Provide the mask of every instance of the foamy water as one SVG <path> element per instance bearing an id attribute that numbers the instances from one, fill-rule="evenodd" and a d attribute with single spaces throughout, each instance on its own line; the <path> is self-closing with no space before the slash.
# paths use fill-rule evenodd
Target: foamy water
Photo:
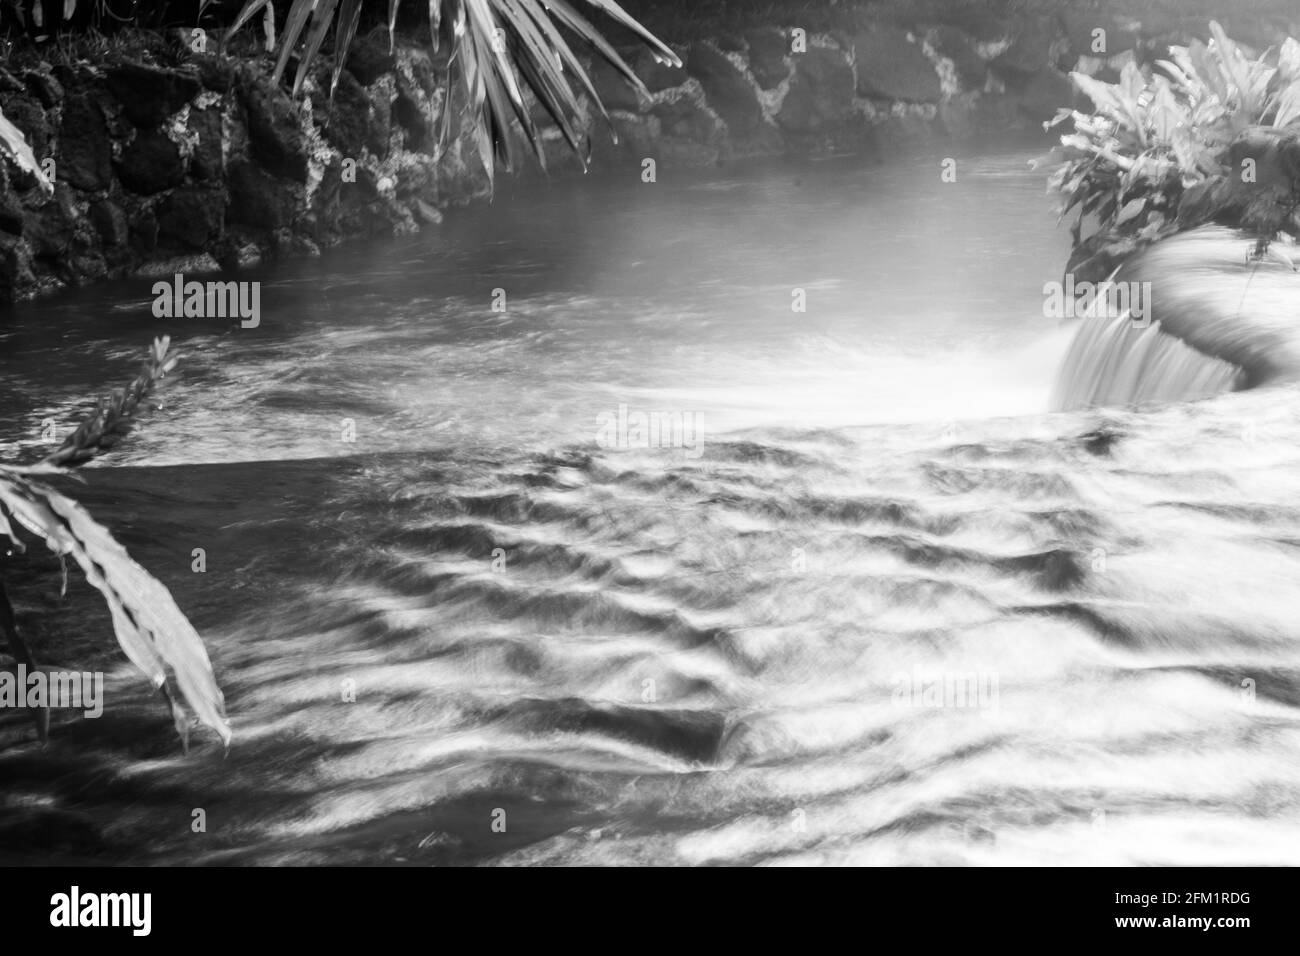
<path id="1" fill-rule="evenodd" d="M 1300 391 L 1281 386 L 1153 407 L 1045 413 L 1071 333 L 1041 317 L 1041 288 L 1065 259 L 1038 181 L 1014 157 L 979 157 L 969 190 L 944 194 L 928 165 L 756 172 L 722 190 L 687 180 L 656 199 L 612 185 L 509 202 L 429 243 L 267 275 L 263 331 L 178 333 L 187 368 L 148 427 L 76 491 L 170 587 L 207 639 L 237 735 L 228 755 L 210 738 L 182 756 L 163 708 L 114 653 L 106 617 L 83 585 L 58 602 L 56 576 L 15 568 L 14 597 L 50 662 L 101 659 L 113 667 L 103 719 L 60 719 L 45 750 L 20 714 L 0 717 L 0 857 L 21 862 L 515 864 L 1107 864 L 1296 863 L 1300 858 L 1300 663 L 1293 620 L 1300 559 Z M 124 359 L 153 328 L 135 315 L 131 290 L 115 291 L 124 327 L 109 333 L 88 302 L 67 303 L 62 331 L 22 322 L 2 340 L 13 427 L 33 427 Z M 602 448 L 595 420 L 618 405 L 699 415 L 701 448 Z M 494 315 L 483 306 L 492 287 L 506 288 L 512 310 Z M 192 548 L 206 549 L 208 572 L 191 573 Z M 791 313 L 794 286 L 818 307 Z"/>

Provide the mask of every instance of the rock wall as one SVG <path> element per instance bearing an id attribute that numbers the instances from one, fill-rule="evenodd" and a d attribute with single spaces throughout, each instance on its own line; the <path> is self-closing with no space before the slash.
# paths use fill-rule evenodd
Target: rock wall
<path id="1" fill-rule="evenodd" d="M 460 101 L 452 94 L 449 135 L 439 151 L 439 127 L 447 105 L 446 62 L 409 43 L 390 54 L 386 38 L 374 35 L 357 40 L 331 100 L 328 60 L 321 62 L 298 99 L 270 82 L 268 57 L 235 59 L 172 42 L 160 48 L 50 64 L 30 50 L 13 54 L 0 74 L 0 105 L 53 174 L 55 193 L 48 197 L 14 166 L 0 163 L 0 298 L 11 302 L 116 275 L 160 276 L 240 268 L 274 256 L 311 254 L 348 238 L 407 235 L 440 222 L 440 208 L 486 196 L 488 181 L 458 121 Z M 683 70 L 664 68 L 642 50 L 630 56 L 650 95 L 637 95 L 602 62 L 593 64 L 593 80 L 619 135 L 616 147 L 605 129 L 591 126 L 594 169 L 618 169 L 651 158 L 666 166 L 712 164 L 747 156 L 854 149 L 883 153 L 898 144 L 1031 129 L 1073 98 L 1068 69 L 1104 74 L 1204 30 L 1204 17 L 1139 21 L 1107 5 L 1079 0 L 1003 18 L 965 4 L 902 4 L 877 8 L 822 33 L 772 25 L 682 44 Z M 578 167 L 557 135 L 548 141 L 551 174 Z M 1255 17 L 1268 36 L 1300 25 Z M 1097 28 L 1105 29 L 1105 52 L 1096 50 Z"/>

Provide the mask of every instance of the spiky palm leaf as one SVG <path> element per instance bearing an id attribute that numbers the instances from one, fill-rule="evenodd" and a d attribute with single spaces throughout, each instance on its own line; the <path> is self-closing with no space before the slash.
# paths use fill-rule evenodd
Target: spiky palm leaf
<path id="1" fill-rule="evenodd" d="M 539 162 L 545 166 L 542 132 L 534 121 L 524 91 L 530 92 L 547 112 L 585 168 L 588 157 L 580 136 L 582 108 L 568 75 L 609 121 L 589 75 L 565 38 L 566 31 L 589 45 L 638 91 L 645 93 L 642 81 L 595 26 L 578 9 L 579 4 L 594 8 L 636 35 L 661 62 L 681 67 L 680 58 L 612 0 L 436 0 L 428 0 L 430 25 L 435 51 L 444 37 L 450 41 L 449 63 L 453 76 L 463 85 L 480 157 L 491 180 L 496 161 L 509 171 L 516 161 L 513 130 L 516 125 Z M 357 27 L 361 0 L 294 0 L 282 34 L 273 78 L 279 83 L 294 52 L 300 53 L 293 88 L 297 95 L 331 24 L 335 27 L 335 60 L 331 85 L 332 94 Z M 267 0 L 247 0 L 230 32 L 236 32 L 266 5 Z M 391 47 L 399 0 L 389 0 L 388 23 Z M 445 138 L 448 112 L 444 109 L 442 134 Z"/>
<path id="2" fill-rule="evenodd" d="M 224 698 L 217 684 L 203 642 L 164 585 L 131 559 L 123 547 L 75 501 L 45 484 L 43 478 L 62 474 L 108 447 L 128 429 L 142 401 L 177 360 L 169 356 L 167 337 L 154 341 L 145 369 L 126 390 L 99 402 L 95 410 L 54 453 L 32 467 L 0 466 L 0 536 L 8 537 L 21 550 L 24 546 L 11 521 L 40 537 L 55 554 L 72 558 L 108 603 L 116 637 L 127 657 L 170 702 L 179 735 L 187 743 L 189 711 L 228 744 L 232 734 L 224 712 Z M 173 685 L 180 693 L 180 702 L 172 692 Z"/>

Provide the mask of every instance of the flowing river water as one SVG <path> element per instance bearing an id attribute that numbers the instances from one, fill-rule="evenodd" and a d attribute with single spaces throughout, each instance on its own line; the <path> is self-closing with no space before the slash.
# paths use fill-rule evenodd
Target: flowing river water
<path id="1" fill-rule="evenodd" d="M 1022 153 L 960 156 L 957 183 L 941 183 L 939 155 L 871 166 L 848 160 L 661 175 L 658 184 L 595 179 L 500 191 L 494 203 L 451 213 L 436 236 L 359 246 L 237 277 L 261 282 L 261 325 L 151 316 L 151 281 L 133 280 L 14 309 L 0 322 L 0 432 L 14 457 L 34 450 L 44 420 L 74 422 L 81 401 L 131 377 L 151 336 L 170 333 L 183 360 L 150 420 L 71 490 L 169 587 L 206 639 L 236 732 L 229 752 L 202 731 L 183 755 L 164 706 L 119 654 L 99 596 L 74 577 L 64 598 L 53 559 L 6 558 L 13 601 L 42 662 L 107 670 L 105 712 L 96 720 L 61 713 L 44 748 L 23 711 L 0 713 L 0 860 L 7 862 L 390 864 L 1111 864 L 1300 863 L 1300 425 L 1300 391 L 1285 385 L 1133 408 L 1048 413 L 1075 324 L 1044 318 L 1043 282 L 1059 277 L 1069 245 Z M 618 427 L 660 412 L 679 428 L 657 448 Z"/>

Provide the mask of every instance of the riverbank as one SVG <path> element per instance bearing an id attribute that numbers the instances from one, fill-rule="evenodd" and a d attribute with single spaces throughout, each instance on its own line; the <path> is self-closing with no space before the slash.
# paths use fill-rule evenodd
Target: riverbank
<path id="1" fill-rule="evenodd" d="M 354 44 L 332 101 L 328 97 L 330 60 L 322 58 L 297 100 L 269 81 L 271 62 L 254 48 L 249 30 L 219 54 L 220 33 L 123 34 L 78 50 L 66 45 L 15 49 L 0 74 L 0 109 L 24 134 L 55 180 L 50 198 L 11 165 L 0 176 L 0 301 L 24 300 L 105 278 L 237 270 L 271 258 L 307 255 L 350 239 L 409 235 L 438 225 L 444 207 L 486 198 L 490 188 L 452 94 L 450 136 L 440 151 L 437 131 L 447 105 L 445 52 L 433 56 L 414 34 L 390 49 L 385 32 L 375 29 Z M 673 168 L 726 163 L 748 156 L 854 151 L 882 157 L 910 145 L 1003 136 L 1032 129 L 1073 98 L 1069 69 L 1105 76 L 1169 44 L 1202 34 L 1209 16 L 1218 16 L 1235 36 L 1262 45 L 1296 27 L 1274 0 L 1232 5 L 1113 2 L 1090 4 L 985 2 L 953 4 L 893 3 L 804 9 L 778 24 L 715 14 L 711 6 L 638 10 L 682 55 L 682 70 L 661 66 L 644 49 L 628 54 L 649 95 L 635 93 L 602 62 L 591 73 L 619 141 L 602 122 L 589 123 L 593 168 L 641 177 Z M 548 173 L 529 166 L 515 173 L 524 178 L 576 174 L 580 167 L 557 132 L 548 142 Z"/>

